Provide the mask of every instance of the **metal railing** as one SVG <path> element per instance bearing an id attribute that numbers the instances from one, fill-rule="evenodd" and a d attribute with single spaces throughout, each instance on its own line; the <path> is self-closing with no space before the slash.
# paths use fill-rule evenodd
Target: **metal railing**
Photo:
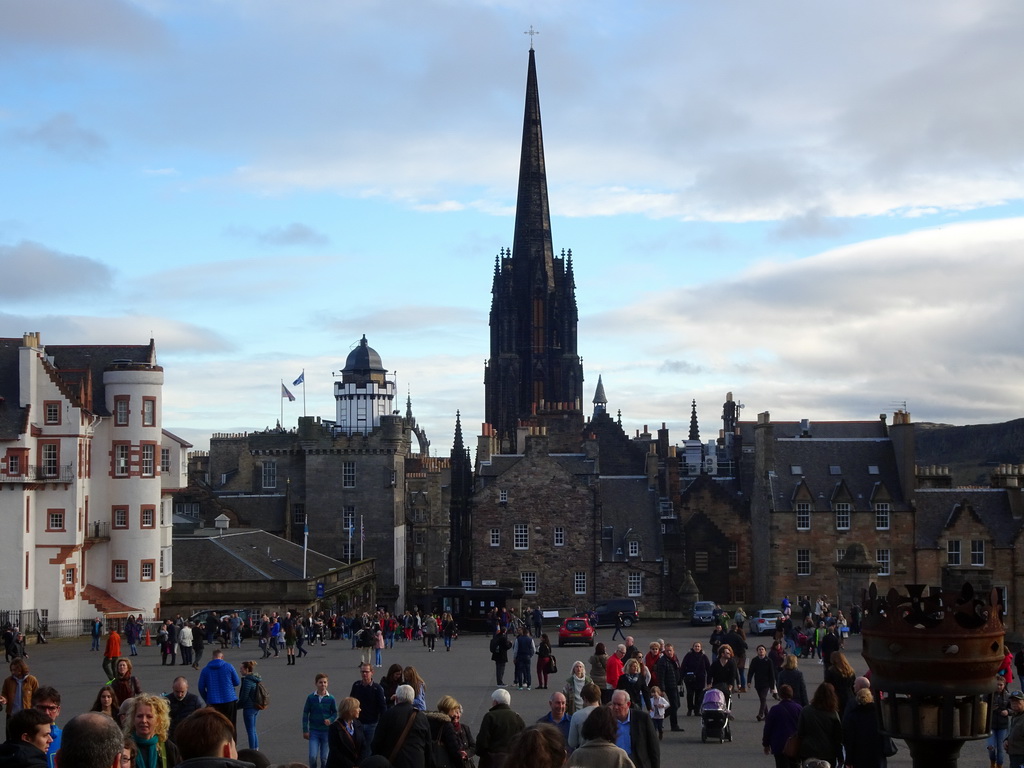
<path id="1" fill-rule="evenodd" d="M 0 471 L 0 482 L 6 483 L 29 482 L 73 482 L 75 478 L 74 465 L 67 464 L 58 466 L 44 466 L 31 465 L 27 466 L 24 473 L 16 474 L 10 474 L 5 470 Z"/>

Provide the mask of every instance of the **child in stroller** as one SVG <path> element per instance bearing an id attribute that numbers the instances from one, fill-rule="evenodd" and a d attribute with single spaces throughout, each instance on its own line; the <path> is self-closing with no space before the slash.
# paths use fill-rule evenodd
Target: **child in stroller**
<path id="1" fill-rule="evenodd" d="M 721 743 L 727 740 L 731 742 L 731 730 L 729 724 L 731 702 L 722 691 L 716 688 L 710 688 L 705 692 L 700 710 L 701 722 L 701 741 L 705 742 L 710 738 L 718 738 Z"/>

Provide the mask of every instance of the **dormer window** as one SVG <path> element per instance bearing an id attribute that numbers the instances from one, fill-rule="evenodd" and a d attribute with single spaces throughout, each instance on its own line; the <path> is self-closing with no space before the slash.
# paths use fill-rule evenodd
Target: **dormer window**
<path id="1" fill-rule="evenodd" d="M 637 540 L 630 540 L 628 543 L 628 557 L 639 557 L 640 553 L 640 542 Z"/>

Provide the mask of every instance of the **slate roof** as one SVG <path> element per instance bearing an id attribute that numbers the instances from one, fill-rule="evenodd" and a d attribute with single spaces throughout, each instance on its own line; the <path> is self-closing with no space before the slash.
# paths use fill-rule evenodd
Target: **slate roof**
<path id="1" fill-rule="evenodd" d="M 920 489 L 915 491 L 913 500 L 916 511 L 915 520 L 915 547 L 925 549 L 940 548 L 946 530 L 960 515 L 973 513 L 992 535 L 994 546 L 1011 548 L 1024 523 L 1020 509 L 1015 510 L 1011 494 L 1019 494 L 1017 489 L 989 488 L 960 488 L 945 489 Z"/>
<path id="2" fill-rule="evenodd" d="M 885 424 L 880 419 L 869 421 L 808 421 L 808 429 L 810 438 L 827 438 L 831 439 L 852 438 L 885 438 L 887 430 Z M 800 421 L 772 421 L 773 433 L 776 439 L 788 437 L 801 437 L 804 428 Z M 754 441 L 754 431 L 757 424 L 751 421 L 744 421 L 738 423 L 744 445 L 752 445 Z"/>
<path id="3" fill-rule="evenodd" d="M 774 509 L 781 511 L 793 511 L 794 495 L 801 482 L 806 484 L 814 500 L 814 508 L 818 510 L 827 509 L 844 484 L 852 498 L 839 499 L 851 503 L 853 511 L 868 511 L 881 484 L 889 492 L 894 511 L 907 506 L 901 487 L 894 449 L 889 438 L 781 438 L 777 432 L 774 444 L 774 465 L 775 477 L 772 483 Z M 877 467 L 877 474 L 869 471 L 869 467 Z M 839 471 L 833 475 L 833 467 Z"/>
<path id="4" fill-rule="evenodd" d="M 231 531 L 223 535 L 175 537 L 173 542 L 174 560 L 174 579 L 184 581 L 233 581 L 302 580 L 303 547 L 261 530 Z M 307 554 L 307 579 L 334 569 L 345 567 L 344 563 L 310 549 Z"/>
<path id="5" fill-rule="evenodd" d="M 22 339 L 0 338 L 0 399 L 0 439 L 15 439 L 27 430 L 27 409 L 19 406 L 19 379 L 18 350 L 22 343 Z"/>
<path id="6" fill-rule="evenodd" d="M 148 345 L 45 345 L 45 354 L 53 359 L 53 365 L 60 378 L 70 386 L 70 391 L 78 393 L 81 381 L 88 376 L 91 384 L 92 402 L 82 404 L 95 415 L 110 416 L 106 405 L 103 372 L 115 361 L 126 361 L 133 364 L 156 365 L 155 346 L 152 339 Z M 20 407 L 20 383 L 19 350 L 24 344 L 24 338 L 0 338 L 0 401 L 0 439 L 15 439 L 27 430 L 29 416 L 28 409 Z"/>
<path id="7" fill-rule="evenodd" d="M 644 561 L 650 561 L 662 556 L 662 540 L 656 490 L 650 490 L 647 477 L 602 477 L 600 481 L 601 515 L 601 526 L 613 528 L 610 540 L 603 535 L 601 541 L 603 560 L 612 562 L 616 550 L 621 548 L 628 553 L 625 536 L 630 530 L 639 535 L 641 542 L 641 551 Z"/>
<path id="8" fill-rule="evenodd" d="M 110 413 L 106 406 L 105 389 L 103 383 L 103 372 L 116 361 L 124 361 L 134 364 L 156 365 L 155 344 L 151 338 L 149 345 L 45 345 L 45 355 L 52 357 L 61 377 L 67 380 L 77 382 L 83 374 L 91 377 L 93 402 L 85 405 L 93 414 L 109 417 Z"/>

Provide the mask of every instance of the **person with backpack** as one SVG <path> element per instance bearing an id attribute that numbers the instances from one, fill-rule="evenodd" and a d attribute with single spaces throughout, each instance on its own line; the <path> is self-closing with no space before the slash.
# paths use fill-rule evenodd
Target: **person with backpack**
<path id="1" fill-rule="evenodd" d="M 257 716 L 261 710 L 266 708 L 269 702 L 269 697 L 260 675 L 255 673 L 256 661 L 249 660 L 241 662 L 240 669 L 241 682 L 239 690 L 238 708 L 242 710 L 244 724 L 250 749 L 259 749 L 259 743 L 256 725 Z"/>

